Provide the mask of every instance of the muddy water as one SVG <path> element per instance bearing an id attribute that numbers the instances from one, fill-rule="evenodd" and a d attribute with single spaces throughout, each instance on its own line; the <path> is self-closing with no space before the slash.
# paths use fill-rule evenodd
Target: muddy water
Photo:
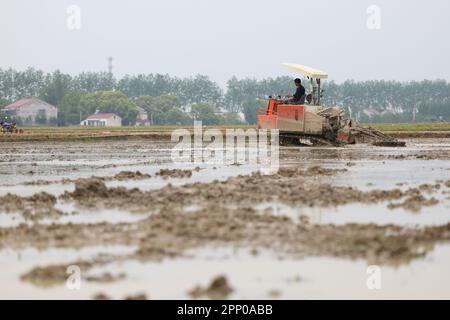
<path id="1" fill-rule="evenodd" d="M 146 263 L 136 260 L 128 260 L 124 262 L 114 262 L 106 266 L 94 268 L 85 276 L 100 275 L 105 273 L 118 274 L 125 272 L 126 276 L 124 280 L 103 284 L 83 281 L 80 290 L 69 290 L 65 284 L 46 287 L 22 282 L 17 275 L 28 270 L 37 264 L 42 265 L 58 262 L 69 264 L 78 257 L 88 257 L 100 252 L 120 253 L 131 252 L 133 248 L 123 247 L 96 247 L 83 250 L 61 250 L 55 249 L 38 252 L 32 249 L 14 251 L 10 250 L 0 250 L 2 269 L 0 276 L 2 284 L 9 289 L 0 291 L 0 299 L 45 299 L 49 298 L 68 299 L 89 299 L 102 292 L 113 299 L 122 299 L 129 295 L 144 293 L 148 298 L 159 299 L 190 299 L 189 293 L 196 285 L 207 286 L 210 280 L 219 275 L 226 275 L 233 292 L 227 297 L 237 299 L 270 299 L 274 298 L 299 299 L 449 299 L 450 278 L 446 276 L 450 262 L 450 246 L 443 245 L 435 248 L 433 252 L 425 258 L 416 260 L 404 267 L 381 267 L 380 289 L 367 289 L 368 272 L 368 263 L 362 260 L 350 260 L 326 257 L 309 257 L 302 259 L 281 259 L 271 252 L 263 252 L 255 256 L 247 251 L 224 248 L 205 249 L 191 253 L 190 257 L 164 261 L 157 263 Z"/>
<path id="2" fill-rule="evenodd" d="M 159 257 L 136 254 L 137 250 L 156 241 L 160 247 L 170 247 L 173 242 L 162 238 L 163 232 L 155 239 L 146 235 L 141 238 L 139 232 L 148 232 L 145 225 L 159 216 L 173 211 L 174 198 L 160 196 L 169 203 L 143 205 L 144 210 L 128 210 L 127 205 L 99 207 L 91 207 L 59 197 L 66 192 L 75 192 L 76 180 L 93 176 L 107 178 L 103 181 L 108 190 L 124 186 L 128 191 L 136 187 L 143 192 L 138 198 L 125 197 L 124 202 L 133 199 L 155 199 L 153 194 L 166 187 L 197 190 L 217 188 L 213 181 L 218 180 L 231 188 L 243 187 L 228 178 L 249 175 L 258 168 L 250 165 L 234 166 L 197 164 L 173 165 L 170 160 L 171 144 L 145 139 L 141 141 L 26 143 L 4 144 L 0 153 L 0 197 L 9 193 L 27 197 L 44 191 L 57 197 L 54 207 L 59 213 L 32 220 L 20 210 L 6 212 L 0 208 L 0 230 L 9 230 L 0 235 L 0 277 L 8 290 L 0 289 L 0 298 L 91 298 L 99 292 L 116 299 L 144 292 L 148 298 L 191 298 L 188 292 L 198 285 L 205 287 L 218 275 L 225 275 L 233 291 L 227 298 L 284 298 L 288 299 L 329 298 L 450 298 L 448 271 L 450 267 L 450 245 L 445 234 L 435 234 L 432 240 L 416 235 L 419 244 L 427 248 L 423 254 L 396 261 L 394 249 L 383 248 L 389 255 L 379 257 L 381 272 L 381 290 L 367 289 L 367 268 L 372 260 L 347 248 L 323 249 L 324 243 L 307 249 L 295 248 L 296 255 L 285 252 L 279 255 L 263 240 L 248 240 L 213 238 L 195 239 L 193 248 L 176 247 L 177 255 L 172 257 L 163 252 Z M 298 186 L 299 193 L 325 185 L 362 191 L 399 189 L 403 192 L 417 187 L 425 200 L 435 198 L 437 203 L 412 208 L 407 206 L 389 207 L 402 202 L 403 198 L 378 200 L 372 203 L 350 200 L 339 205 L 308 205 L 298 202 L 256 198 L 257 203 L 240 197 L 246 188 L 228 194 L 230 202 L 225 204 L 235 212 L 251 206 L 262 216 L 287 217 L 293 224 L 345 226 L 351 224 L 363 225 L 370 233 L 371 225 L 382 227 L 388 225 L 409 229 L 443 226 L 450 222 L 450 189 L 445 182 L 450 179 L 450 139 L 422 139 L 407 141 L 407 148 L 383 148 L 361 145 L 338 148 L 323 147 L 283 148 L 279 151 L 281 168 L 298 168 L 302 170 L 315 166 L 340 170 L 335 174 L 327 175 L 321 174 L 298 177 L 294 180 L 274 179 L 274 186 Z M 110 239 L 103 233 L 98 246 L 92 241 L 81 242 L 74 238 L 73 245 L 50 237 L 38 245 L 31 239 L 14 239 L 14 229 L 26 225 L 32 233 L 40 234 L 42 226 L 87 226 L 77 230 L 83 232 L 100 224 L 113 225 L 128 224 L 135 234 L 119 240 Z M 21 279 L 37 267 L 65 266 L 93 260 L 103 256 L 109 257 L 106 263 L 94 263 L 83 270 L 83 277 L 124 274 L 120 279 L 104 282 L 82 280 L 81 290 L 68 290 L 63 279 L 47 287 Z M 162 169 L 193 170 L 190 178 L 162 177 L 155 174 Z M 184 206 L 175 208 L 186 215 L 194 215 L 205 203 L 184 201 Z M 124 171 L 137 171 L 151 176 L 143 179 L 108 179 Z M 323 241 L 332 243 L 334 231 L 331 227 L 331 233 L 323 234 Z M 371 252 L 370 239 L 362 243 Z M 193 195 L 194 200 L 208 201 Z M 259 184 L 267 180 L 257 177 Z M 274 238 L 275 243 L 286 239 Z M 188 185 L 199 183 L 195 188 Z"/>

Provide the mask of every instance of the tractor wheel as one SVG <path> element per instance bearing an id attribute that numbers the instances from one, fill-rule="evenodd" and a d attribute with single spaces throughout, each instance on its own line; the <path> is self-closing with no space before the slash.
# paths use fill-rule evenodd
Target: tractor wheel
<path id="1" fill-rule="evenodd" d="M 280 138 L 279 142 L 280 146 L 288 146 L 289 144 L 289 139 L 286 137 L 280 137 Z"/>
<path id="2" fill-rule="evenodd" d="M 301 143 L 299 137 L 291 136 L 283 136 L 281 137 L 280 138 L 280 145 L 283 146 L 308 146 L 305 144 Z"/>

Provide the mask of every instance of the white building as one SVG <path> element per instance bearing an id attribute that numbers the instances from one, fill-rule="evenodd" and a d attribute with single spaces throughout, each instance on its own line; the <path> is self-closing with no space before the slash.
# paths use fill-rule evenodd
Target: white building
<path id="1" fill-rule="evenodd" d="M 56 122 L 58 111 L 56 107 L 36 98 L 28 98 L 26 99 L 21 99 L 3 108 L 2 111 L 16 121 L 20 121 L 24 125 L 41 125 L 56 124 Z"/>
<path id="2" fill-rule="evenodd" d="M 213 112 L 215 115 L 220 116 L 225 116 L 228 112 L 229 111 L 223 108 L 220 108 L 214 107 Z"/>
<path id="3" fill-rule="evenodd" d="M 90 126 L 111 127 L 117 127 L 122 125 L 122 119 L 117 115 L 113 113 L 97 113 L 90 116 L 84 120 L 79 124 L 82 126 Z"/>
<path id="4" fill-rule="evenodd" d="M 150 122 L 148 118 L 148 113 L 143 108 L 139 107 L 137 107 L 137 108 L 139 112 L 136 118 L 136 126 L 149 126 L 150 124 Z"/>
<path id="5" fill-rule="evenodd" d="M 240 121 L 244 123 L 245 121 L 246 123 L 245 114 L 242 112 L 237 112 L 237 116 Z"/>

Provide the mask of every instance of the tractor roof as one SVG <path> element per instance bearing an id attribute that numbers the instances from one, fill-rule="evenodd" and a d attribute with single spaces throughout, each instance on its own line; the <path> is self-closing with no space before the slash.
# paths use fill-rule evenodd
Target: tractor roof
<path id="1" fill-rule="evenodd" d="M 315 69 L 302 65 L 291 63 L 282 63 L 282 65 L 296 72 L 309 77 L 319 79 L 327 79 L 329 75 L 325 72 Z"/>

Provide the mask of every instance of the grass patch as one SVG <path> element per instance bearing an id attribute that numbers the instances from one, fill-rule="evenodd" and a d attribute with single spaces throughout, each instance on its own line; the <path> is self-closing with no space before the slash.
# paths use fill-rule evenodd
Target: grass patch
<path id="1" fill-rule="evenodd" d="M 413 132 L 438 131 L 450 131 L 450 123 L 406 123 L 404 124 L 371 124 L 369 125 L 381 131 L 386 131 L 384 132 L 390 131 Z"/>

